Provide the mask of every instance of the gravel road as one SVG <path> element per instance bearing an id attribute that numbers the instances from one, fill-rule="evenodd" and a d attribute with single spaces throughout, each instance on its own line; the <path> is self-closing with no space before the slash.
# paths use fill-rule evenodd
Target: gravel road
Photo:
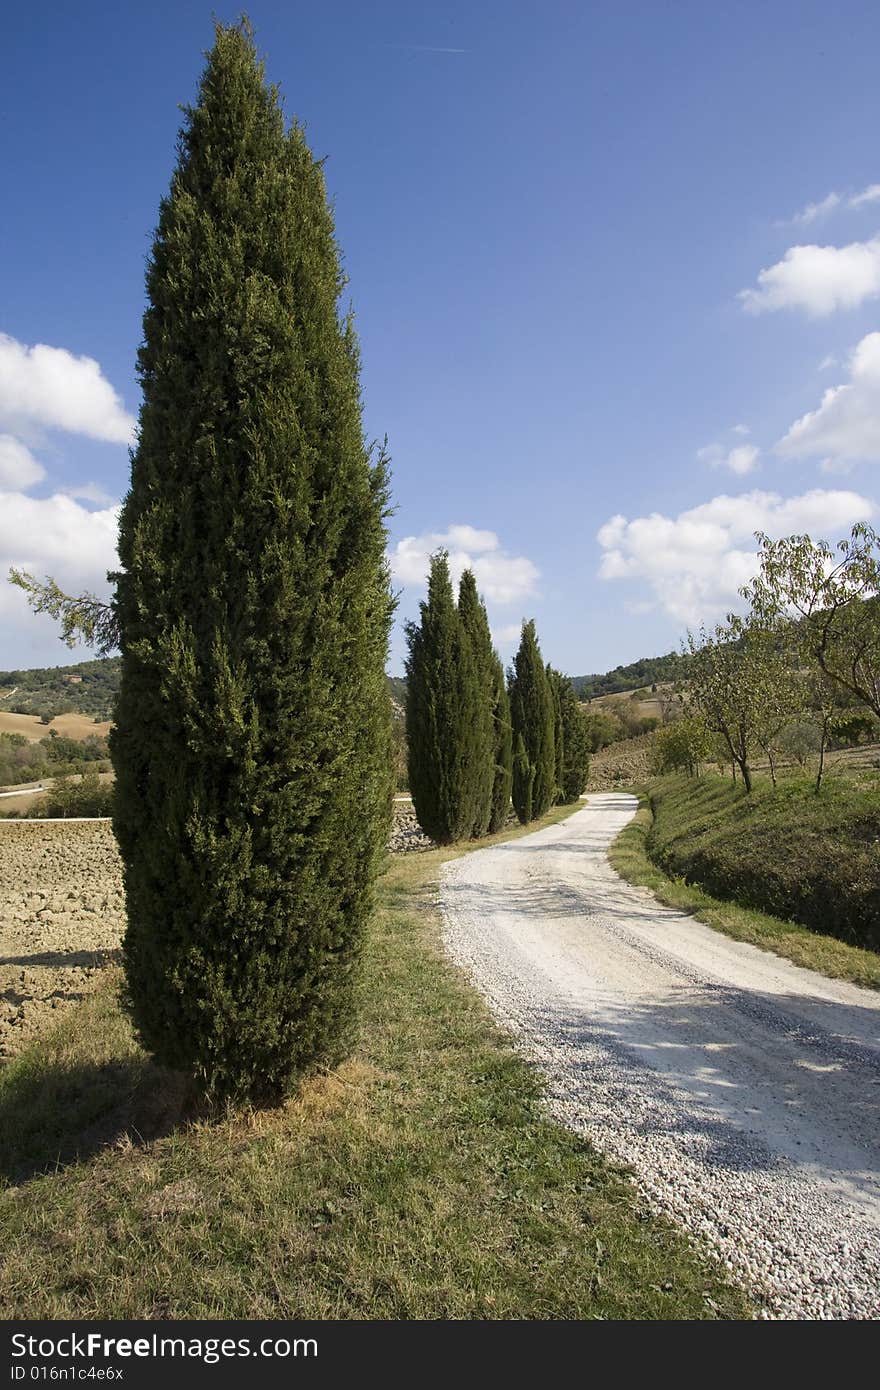
<path id="1" fill-rule="evenodd" d="M 788 1318 L 880 1317 L 880 994 L 807 971 L 745 943 L 733 941 L 622 881 L 609 866 L 604 850 L 636 811 L 635 797 L 611 793 L 591 796 L 585 807 L 557 826 L 447 863 L 440 880 L 446 944 L 549 1080 L 549 1105 L 555 1116 L 630 1167 L 649 1200 L 695 1234 L 712 1241 L 724 1261 L 764 1297 L 765 1315 Z"/>

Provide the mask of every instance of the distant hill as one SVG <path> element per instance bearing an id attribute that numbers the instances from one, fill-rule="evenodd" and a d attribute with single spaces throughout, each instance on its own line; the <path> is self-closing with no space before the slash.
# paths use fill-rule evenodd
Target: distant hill
<path id="1" fill-rule="evenodd" d="M 114 700 L 119 687 L 121 664 L 120 656 L 77 663 L 71 666 L 0 671 L 0 712 L 54 716 L 71 713 L 107 720 L 112 718 Z M 406 685 L 404 678 L 388 676 L 388 683 L 392 697 L 401 708 L 405 707 Z"/>
<path id="2" fill-rule="evenodd" d="M 0 671 L 0 711 L 35 715 L 73 713 L 109 720 L 112 716 L 113 705 L 119 685 L 121 657 L 81 662 L 71 666 Z"/>
<path id="3" fill-rule="evenodd" d="M 642 658 L 628 665 L 617 667 L 607 673 L 576 677 L 572 677 L 572 683 L 580 699 L 586 701 L 602 695 L 614 694 L 659 684 L 670 683 L 682 677 L 687 662 L 680 653 L 671 652 L 665 655 L 653 658 Z"/>
<path id="4" fill-rule="evenodd" d="M 108 720 L 112 717 L 113 703 L 119 686 L 121 658 L 112 657 L 78 663 L 70 666 L 0 671 L 0 712 L 14 712 L 38 715 L 72 713 Z M 606 673 L 572 677 L 572 683 L 580 699 L 585 700 L 676 680 L 683 674 L 684 659 L 679 653 L 672 652 L 660 657 L 644 658 Z M 389 688 L 395 703 L 403 709 L 406 701 L 406 683 L 403 677 L 387 676 Z"/>

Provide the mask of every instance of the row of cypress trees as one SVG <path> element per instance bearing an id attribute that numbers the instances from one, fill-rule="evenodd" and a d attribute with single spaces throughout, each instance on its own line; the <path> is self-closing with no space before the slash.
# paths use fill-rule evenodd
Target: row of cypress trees
<path id="1" fill-rule="evenodd" d="M 444 844 L 493 832 L 504 824 L 510 800 L 512 773 L 512 734 L 508 696 L 501 662 L 493 648 L 486 612 L 470 570 L 462 574 L 456 606 L 446 553 L 441 551 L 432 558 L 426 601 L 421 604 L 421 621 L 405 627 L 409 651 L 406 667 L 408 687 L 406 723 L 410 790 L 420 825 L 438 843 Z"/>
<path id="2" fill-rule="evenodd" d="M 511 673 L 509 693 L 514 744 L 512 797 L 517 817 L 523 825 L 541 816 L 554 804 L 570 804 L 578 799 L 586 787 L 589 769 L 589 738 L 586 714 L 580 705 L 570 679 L 549 665 L 544 666 L 537 640 L 534 622 L 530 620 L 523 625 L 521 640 Z"/>
<path id="3" fill-rule="evenodd" d="M 493 648 L 487 616 L 472 571 L 463 572 L 456 605 L 446 552 L 440 551 L 432 557 L 426 600 L 421 605 L 420 622 L 407 624 L 407 733 L 409 781 L 414 807 L 422 828 L 441 845 L 498 831 L 506 822 L 511 799 L 518 818 L 523 825 L 545 814 L 551 805 L 576 801 L 587 784 L 589 752 L 586 720 L 569 679 L 543 663 L 533 621 L 526 621 L 507 685 L 500 659 Z"/>

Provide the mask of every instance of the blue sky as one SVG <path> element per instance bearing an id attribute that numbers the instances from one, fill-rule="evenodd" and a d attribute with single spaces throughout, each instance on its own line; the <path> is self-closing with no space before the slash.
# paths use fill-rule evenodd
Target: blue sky
<path id="1" fill-rule="evenodd" d="M 268 69 L 326 165 L 362 348 L 366 431 L 391 443 L 396 504 L 390 545 L 403 616 L 416 612 L 428 552 L 441 540 L 476 569 L 505 658 L 522 616 L 535 616 L 546 659 L 576 675 L 673 648 L 688 625 L 722 616 L 749 573 L 755 528 L 836 537 L 875 511 L 880 443 L 880 100 L 880 8 L 874 3 L 613 3 L 254 3 L 249 11 Z M 174 161 L 180 103 L 192 99 L 212 30 L 210 6 L 188 0 L 144 6 L 51 3 L 6 14 L 0 76 L 5 182 L 0 246 L 0 573 L 12 562 L 95 588 L 112 561 L 113 507 L 127 486 L 126 434 L 139 399 L 133 370 L 142 314 L 144 256 Z M 0 667 L 70 661 L 47 620 L 32 619 L 16 590 L 0 590 Z M 390 670 L 399 670 L 403 644 L 396 634 Z"/>

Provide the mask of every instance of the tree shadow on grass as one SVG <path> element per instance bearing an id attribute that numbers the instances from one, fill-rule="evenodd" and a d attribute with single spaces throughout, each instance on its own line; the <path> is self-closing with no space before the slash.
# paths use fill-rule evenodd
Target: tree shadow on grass
<path id="1" fill-rule="evenodd" d="M 195 1115 L 190 1083 L 186 1077 L 157 1067 L 146 1056 L 134 1054 L 101 1062 L 23 1059 L 2 1080 L 0 1087 L 0 1183 L 18 1184 L 89 1158 L 105 1148 L 141 1145 L 166 1135 Z"/>

